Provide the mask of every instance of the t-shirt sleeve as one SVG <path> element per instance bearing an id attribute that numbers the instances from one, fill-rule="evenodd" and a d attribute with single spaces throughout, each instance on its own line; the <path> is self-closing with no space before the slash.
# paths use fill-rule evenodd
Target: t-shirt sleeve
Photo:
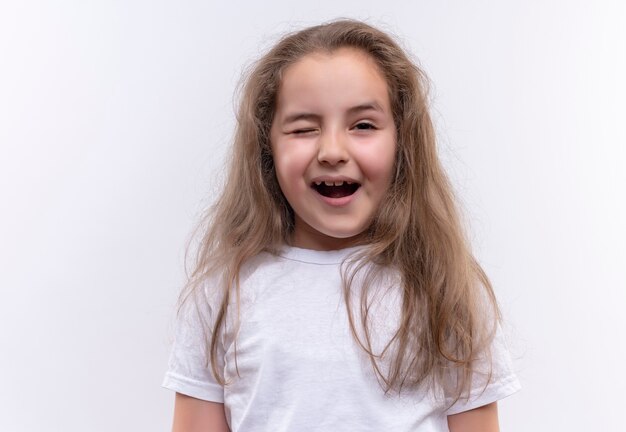
<path id="1" fill-rule="evenodd" d="M 456 403 L 446 410 L 447 415 L 455 414 L 483 406 L 502 399 L 515 393 L 521 389 L 521 384 L 514 370 L 509 350 L 500 324 L 498 322 L 496 333 L 490 348 L 492 356 L 492 360 L 491 377 L 489 371 L 489 364 L 484 358 L 478 363 L 477 368 L 472 379 L 472 384 L 469 399 L 462 397 Z M 448 407 L 454 398 L 447 398 L 446 402 Z"/>
<path id="2" fill-rule="evenodd" d="M 204 296 L 190 296 L 183 305 L 175 321 L 174 340 L 169 358 L 168 367 L 162 383 L 162 387 L 202 400 L 224 403 L 223 387 L 215 379 L 211 371 L 211 364 L 207 355 L 206 334 L 211 337 L 209 325 L 213 325 L 212 307 Z M 223 355 L 217 362 L 218 368 L 223 368 Z M 221 344 L 218 343 L 218 355 L 222 353 Z M 202 325 L 206 326 L 206 331 Z"/>

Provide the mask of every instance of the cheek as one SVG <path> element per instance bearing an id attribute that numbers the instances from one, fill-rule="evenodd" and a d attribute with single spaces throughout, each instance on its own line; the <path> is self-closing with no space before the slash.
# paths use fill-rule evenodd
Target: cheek
<path id="1" fill-rule="evenodd" d="M 361 155 L 361 165 L 367 177 L 372 181 L 387 184 L 390 182 L 393 174 L 396 156 L 396 147 L 395 140 L 389 140 L 389 141 L 380 146 L 374 147 Z"/>
<path id="2" fill-rule="evenodd" d="M 309 160 L 304 153 L 293 146 L 281 146 L 279 143 L 273 150 L 273 159 L 277 175 L 282 188 L 287 187 L 292 188 L 298 184 L 298 180 L 303 178 L 309 163 Z"/>

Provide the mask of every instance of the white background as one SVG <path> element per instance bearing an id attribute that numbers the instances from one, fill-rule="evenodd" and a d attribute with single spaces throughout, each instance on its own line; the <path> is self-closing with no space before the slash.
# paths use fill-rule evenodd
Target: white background
<path id="1" fill-rule="evenodd" d="M 0 5 L 0 431 L 169 431 L 174 394 L 160 387 L 169 351 L 170 325 L 176 294 L 183 281 L 184 244 L 201 210 L 214 195 L 233 125 L 233 91 L 242 70 L 283 32 L 342 16 L 360 18 L 397 34 L 433 80 L 434 112 L 443 160 L 461 198 L 478 257 L 493 282 L 503 308 L 522 391 L 499 403 L 502 431 L 622 431 L 625 375 L 626 237 L 626 106 L 626 7 L 621 1 L 348 1 L 217 3 L 202 1 L 4 1 Z"/>

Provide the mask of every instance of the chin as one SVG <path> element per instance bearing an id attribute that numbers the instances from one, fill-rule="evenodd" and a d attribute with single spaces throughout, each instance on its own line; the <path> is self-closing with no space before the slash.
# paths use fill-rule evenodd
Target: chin
<path id="1" fill-rule="evenodd" d="M 364 234 L 365 230 L 332 230 L 324 231 L 320 230 L 320 232 L 327 236 L 327 237 L 332 238 L 339 240 L 349 240 L 353 239 L 356 240 L 361 237 L 362 234 Z"/>

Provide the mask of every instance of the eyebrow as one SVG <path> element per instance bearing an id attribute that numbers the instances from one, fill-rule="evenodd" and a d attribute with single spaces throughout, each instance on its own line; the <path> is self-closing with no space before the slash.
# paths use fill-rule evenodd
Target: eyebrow
<path id="1" fill-rule="evenodd" d="M 297 112 L 287 116 L 284 120 L 282 124 L 287 124 L 301 120 L 320 120 L 321 116 L 317 114 L 309 112 Z M 354 114 L 359 112 L 372 110 L 381 112 L 385 112 L 384 111 L 379 103 L 375 101 L 368 102 L 349 108 L 347 111 L 348 114 Z"/>

